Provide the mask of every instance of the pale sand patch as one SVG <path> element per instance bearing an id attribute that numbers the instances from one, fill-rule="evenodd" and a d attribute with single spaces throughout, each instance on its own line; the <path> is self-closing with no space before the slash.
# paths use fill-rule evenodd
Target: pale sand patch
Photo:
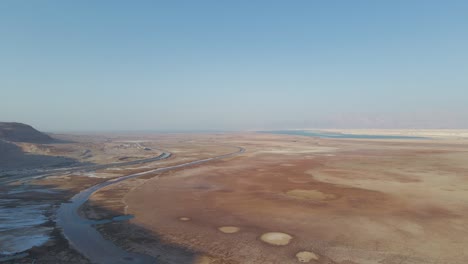
<path id="1" fill-rule="evenodd" d="M 280 164 L 280 166 L 286 167 L 290 167 L 297 166 L 295 164 L 285 163 L 284 164 Z"/>
<path id="2" fill-rule="evenodd" d="M 290 241 L 293 237 L 290 235 L 285 233 L 277 232 L 267 232 L 269 233 L 265 233 L 259 238 L 264 242 L 273 245 L 277 245 L 281 246 L 289 244 Z"/>
<path id="3" fill-rule="evenodd" d="M 115 170 L 113 171 L 118 170 L 122 170 L 122 168 L 108 168 L 105 170 Z"/>
<path id="4" fill-rule="evenodd" d="M 286 195 L 294 198 L 312 200 L 316 201 L 320 201 L 328 199 L 334 199 L 336 196 L 332 194 L 328 194 L 315 190 L 295 189 L 292 190 L 288 191 L 287 190 Z"/>
<path id="5" fill-rule="evenodd" d="M 119 174 L 113 173 L 106 173 L 88 172 L 81 172 L 77 173 L 72 173 L 70 174 L 84 176 L 92 178 L 110 178 L 119 176 Z"/>
<path id="6" fill-rule="evenodd" d="M 296 254 L 296 256 L 299 262 L 303 262 L 306 263 L 311 261 L 312 260 L 318 260 L 319 258 L 315 253 L 308 251 L 301 251 Z"/>
<path id="7" fill-rule="evenodd" d="M 237 233 L 240 229 L 239 227 L 231 226 L 221 226 L 223 227 L 219 227 L 218 230 L 224 233 L 230 234 L 233 233 Z"/>
<path id="8" fill-rule="evenodd" d="M 179 220 L 182 221 L 189 221 L 192 219 L 188 217 L 180 217 Z"/>

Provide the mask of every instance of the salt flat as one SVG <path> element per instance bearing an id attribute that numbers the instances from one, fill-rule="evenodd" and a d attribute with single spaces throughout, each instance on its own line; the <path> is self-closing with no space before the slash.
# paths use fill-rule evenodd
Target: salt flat
<path id="1" fill-rule="evenodd" d="M 156 178 L 127 182 L 114 193 L 110 187 L 104 195 L 96 195 L 92 201 L 94 207 L 113 212 L 125 207 L 125 212 L 135 216 L 128 224 L 122 223 L 102 227 L 101 231 L 125 247 L 137 248 L 142 253 L 150 254 L 155 251 L 152 243 L 138 245 L 123 238 L 125 234 L 116 231 L 116 226 L 125 225 L 146 230 L 161 242 L 195 252 L 204 263 L 297 263 L 307 261 L 311 263 L 455 263 L 466 263 L 468 257 L 463 249 L 468 245 L 468 214 L 466 210 L 468 185 L 468 141 L 461 139 L 434 138 L 419 140 L 405 140 L 325 139 L 299 136 L 241 133 L 211 135 L 210 142 L 245 147 L 248 151 L 240 156 L 166 173 Z M 194 136 L 192 142 L 206 145 L 206 136 Z M 234 227 L 236 232 L 224 232 L 219 227 Z M 280 243 L 266 243 L 265 237 Z M 285 241 L 278 235 L 284 233 Z"/>

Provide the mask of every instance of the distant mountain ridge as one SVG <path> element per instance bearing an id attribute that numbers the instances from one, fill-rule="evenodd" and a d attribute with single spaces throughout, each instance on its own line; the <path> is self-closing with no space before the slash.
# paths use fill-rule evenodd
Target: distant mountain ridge
<path id="1" fill-rule="evenodd" d="M 0 122 L 0 140 L 3 140 L 15 142 L 43 143 L 49 143 L 54 141 L 54 139 L 47 135 L 35 129 L 31 126 L 26 124 L 14 122 Z"/>

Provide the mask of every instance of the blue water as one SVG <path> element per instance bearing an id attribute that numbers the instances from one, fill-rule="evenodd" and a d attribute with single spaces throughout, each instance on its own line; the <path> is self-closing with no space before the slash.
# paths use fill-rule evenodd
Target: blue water
<path id="1" fill-rule="evenodd" d="M 315 131 L 293 130 L 279 130 L 277 131 L 258 131 L 262 133 L 279 134 L 295 135 L 304 136 L 316 137 L 325 138 L 331 138 L 354 139 L 428 139 L 424 137 L 410 136 L 385 135 L 376 135 L 354 134 L 339 133 L 327 132 Z"/>
<path id="2" fill-rule="evenodd" d="M 124 221 L 129 220 L 135 217 L 132 215 L 121 215 L 119 216 L 114 217 L 111 219 L 93 220 L 84 220 L 88 223 L 93 224 L 105 224 L 113 222 Z"/>

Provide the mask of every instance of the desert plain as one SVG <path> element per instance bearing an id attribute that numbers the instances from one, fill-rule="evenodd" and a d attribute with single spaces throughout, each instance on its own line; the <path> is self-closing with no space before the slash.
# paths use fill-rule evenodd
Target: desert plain
<path id="1" fill-rule="evenodd" d="M 56 201 L 49 211 L 53 223 L 55 208 L 81 190 L 104 181 L 135 173 L 148 172 L 142 175 L 107 186 L 93 193 L 79 211 L 84 218 L 95 220 L 111 219 L 116 216 L 130 215 L 125 221 L 96 222 L 95 227 L 105 239 L 127 251 L 151 256 L 155 263 L 187 263 L 202 264 L 237 263 L 258 264 L 262 263 L 411 264 L 468 264 L 468 139 L 465 131 L 398 131 L 398 135 L 424 136 L 418 139 L 337 139 L 249 132 L 237 133 L 148 134 L 142 135 L 60 136 L 75 143 L 35 147 L 45 155 L 53 155 L 52 149 L 83 163 L 104 164 L 143 159 L 169 152 L 173 155 L 167 159 L 135 164 L 101 167 L 93 171 L 74 171 L 64 175 L 54 170 L 54 175 L 27 179 L 27 186 L 34 190 L 48 188 L 65 195 L 26 192 L 22 197 L 41 197 Z M 67 263 L 87 263 L 91 260 L 81 256 L 58 230 L 50 241 L 37 246 L 27 257 L 11 263 L 28 263 L 33 258 L 40 263 Z M 233 156 L 163 171 L 152 170 L 235 152 L 240 148 L 246 150 Z M 13 181 L 10 188 L 25 185 Z M 55 251 L 62 242 L 68 245 Z"/>

